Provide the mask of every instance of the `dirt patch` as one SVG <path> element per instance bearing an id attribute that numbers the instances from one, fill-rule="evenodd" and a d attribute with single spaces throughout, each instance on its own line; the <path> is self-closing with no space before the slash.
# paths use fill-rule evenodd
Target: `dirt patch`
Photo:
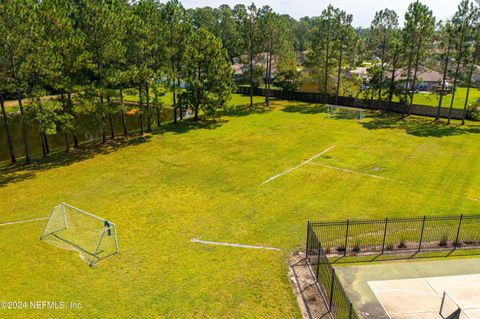
<path id="1" fill-rule="evenodd" d="M 305 253 L 298 251 L 288 257 L 289 269 L 289 278 L 293 288 L 293 290 L 302 313 L 303 318 L 309 319 L 316 318 L 333 319 L 329 312 L 320 290 L 319 286 L 314 277 L 310 267 L 308 265 L 305 257 Z"/>

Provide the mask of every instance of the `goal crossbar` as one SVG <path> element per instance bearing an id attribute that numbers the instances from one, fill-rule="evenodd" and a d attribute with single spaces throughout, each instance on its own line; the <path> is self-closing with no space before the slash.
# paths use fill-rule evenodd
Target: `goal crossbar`
<path id="1" fill-rule="evenodd" d="M 116 228 L 116 224 L 107 220 L 66 203 L 62 203 L 54 207 L 48 219 L 47 223 L 40 239 L 62 248 L 78 251 L 82 259 L 88 262 L 91 267 L 98 263 L 98 262 L 118 253 L 119 253 L 118 240 Z"/>

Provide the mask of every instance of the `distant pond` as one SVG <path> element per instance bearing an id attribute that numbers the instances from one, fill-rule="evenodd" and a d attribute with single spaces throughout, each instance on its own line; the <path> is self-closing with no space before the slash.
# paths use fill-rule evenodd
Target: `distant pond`
<path id="1" fill-rule="evenodd" d="M 23 134 L 21 118 L 18 114 L 10 114 L 8 118 L 11 134 L 17 159 L 25 156 L 25 151 L 23 139 Z M 29 123 L 29 128 L 28 132 L 31 154 L 33 158 L 40 158 L 42 155 L 41 136 L 38 124 L 34 123 Z M 0 162 L 10 161 L 10 159 L 3 118 L 0 117 Z M 56 135 L 47 135 L 50 152 L 52 152 L 65 149 L 65 137 L 64 133 L 57 133 Z M 97 130 L 93 131 L 86 131 L 76 134 L 80 143 L 96 140 L 101 138 L 101 127 Z M 127 115 L 127 128 L 129 131 L 140 130 L 140 121 L 138 115 Z M 122 119 L 121 114 L 115 114 L 113 118 L 114 126 L 116 135 L 123 135 L 123 130 Z M 174 111 L 170 108 L 163 108 L 161 115 L 161 122 L 171 121 Z M 108 119 L 106 128 L 107 138 L 110 136 L 110 125 Z M 156 114 L 152 118 L 152 126 L 156 127 Z M 71 138 L 71 145 L 73 148 L 73 138 Z"/>

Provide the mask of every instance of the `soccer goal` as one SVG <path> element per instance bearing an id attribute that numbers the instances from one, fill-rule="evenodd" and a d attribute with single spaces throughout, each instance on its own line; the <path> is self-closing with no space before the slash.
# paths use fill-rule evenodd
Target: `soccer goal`
<path id="1" fill-rule="evenodd" d="M 64 249 L 74 250 L 79 252 L 81 259 L 86 262 L 91 266 L 95 265 L 99 262 L 119 252 L 116 228 L 116 224 L 65 203 L 59 205 L 54 207 L 40 239 L 48 242 L 51 244 Z"/>
<path id="2" fill-rule="evenodd" d="M 349 107 L 333 105 L 328 105 L 327 107 L 328 111 L 328 115 L 330 118 L 343 119 L 356 119 L 361 120 L 365 118 L 365 114 L 363 109 Z"/>

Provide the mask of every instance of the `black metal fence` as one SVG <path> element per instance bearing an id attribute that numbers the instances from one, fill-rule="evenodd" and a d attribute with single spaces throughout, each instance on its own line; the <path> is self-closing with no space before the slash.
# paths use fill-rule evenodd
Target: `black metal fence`
<path id="1" fill-rule="evenodd" d="M 306 258 L 320 287 L 321 292 L 333 317 L 339 319 L 359 318 L 348 296 L 342 286 L 328 257 L 339 256 L 377 253 L 378 254 L 445 250 L 470 249 L 480 248 L 480 215 L 460 215 L 458 216 L 426 216 L 415 218 L 387 218 L 379 220 L 353 220 L 326 222 L 308 222 L 307 227 Z"/>
<path id="2" fill-rule="evenodd" d="M 315 232 L 312 228 L 310 223 L 307 224 L 307 245 L 306 254 L 307 260 L 312 269 L 315 277 L 320 286 L 320 290 L 330 313 L 335 319 L 357 319 L 361 318 L 357 314 L 349 298 L 341 284 L 335 272 L 335 270 L 331 264 Z"/>
<path id="3" fill-rule="evenodd" d="M 379 220 L 351 220 L 332 222 L 314 222 L 308 223 L 321 243 L 326 254 L 348 255 L 366 253 L 376 253 L 383 254 L 387 253 L 412 252 L 476 248 L 480 248 L 480 215 L 460 215 L 456 216 L 425 216 L 417 218 L 387 218 Z"/>

